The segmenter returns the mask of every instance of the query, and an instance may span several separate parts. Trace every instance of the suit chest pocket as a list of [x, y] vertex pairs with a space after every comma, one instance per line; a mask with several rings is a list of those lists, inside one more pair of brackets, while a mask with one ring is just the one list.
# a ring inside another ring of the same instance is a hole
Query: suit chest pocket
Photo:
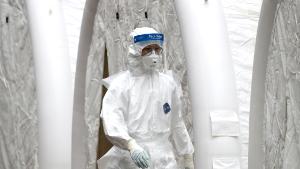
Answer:
[[170, 101], [167, 99], [162, 99], [157, 102], [156, 120], [155, 118], [156, 123], [155, 128], [157, 132], [165, 132], [170, 131], [171, 125], [172, 108], [171, 105]]

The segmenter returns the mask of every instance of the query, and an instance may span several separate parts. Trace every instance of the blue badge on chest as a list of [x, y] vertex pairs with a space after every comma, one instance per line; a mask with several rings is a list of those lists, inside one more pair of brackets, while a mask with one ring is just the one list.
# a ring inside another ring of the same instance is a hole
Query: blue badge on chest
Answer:
[[167, 103], [166, 102], [163, 106], [164, 113], [167, 114], [171, 111], [171, 108], [169, 104]]

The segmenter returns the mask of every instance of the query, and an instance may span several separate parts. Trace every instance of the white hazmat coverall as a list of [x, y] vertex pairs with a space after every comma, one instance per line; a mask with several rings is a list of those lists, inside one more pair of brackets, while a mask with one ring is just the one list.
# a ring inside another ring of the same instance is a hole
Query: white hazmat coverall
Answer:
[[[149, 156], [149, 169], [180, 169], [175, 158], [175, 153], [180, 156], [189, 155], [193, 155], [194, 149], [182, 118], [181, 111], [181, 86], [173, 80], [173, 76], [163, 73], [158, 72], [156, 69], [148, 70], [143, 65], [139, 49], [148, 44], [158, 43], [161, 47], [161, 42], [157, 42], [143, 39], [143, 44], [132, 44], [129, 50], [129, 63], [130, 69], [113, 76], [111, 81], [103, 100], [101, 116], [106, 137], [111, 141], [114, 146], [101, 158], [98, 161], [99, 169], [139, 169], [131, 158], [129, 142], [133, 141], [143, 149]], [[137, 28], [131, 35], [135, 33], [138, 34], [157, 33], [153, 28]], [[184, 167], [193, 169], [190, 164]]]

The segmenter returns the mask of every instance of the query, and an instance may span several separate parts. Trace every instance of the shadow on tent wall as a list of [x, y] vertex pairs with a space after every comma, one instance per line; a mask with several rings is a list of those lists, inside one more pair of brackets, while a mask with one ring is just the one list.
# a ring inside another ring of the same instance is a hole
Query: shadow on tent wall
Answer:
[[[99, 132], [98, 142], [97, 149], [97, 159], [101, 158], [112, 146], [112, 144], [107, 139], [105, 136], [103, 128], [102, 121], [100, 121]], [[105, 48], [104, 60], [103, 69], [103, 78], [107, 78], [109, 76], [108, 65], [107, 53], [107, 49]], [[100, 100], [103, 100], [103, 98], [107, 90], [103, 85], [102, 88], [102, 99]]]

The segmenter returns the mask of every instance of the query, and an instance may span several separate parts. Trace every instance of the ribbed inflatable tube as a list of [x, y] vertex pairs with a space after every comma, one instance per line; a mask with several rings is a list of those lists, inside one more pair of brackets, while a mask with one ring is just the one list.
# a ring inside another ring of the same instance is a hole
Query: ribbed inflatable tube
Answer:
[[228, 35], [222, 6], [219, 0], [206, 1], [190, 0], [183, 1], [175, 0], [176, 8], [178, 13], [188, 65], [188, 74], [191, 92], [195, 151], [195, 169], [212, 169], [214, 159], [226, 158], [229, 163], [236, 163], [239, 168], [240, 145], [238, 137], [225, 136], [223, 137], [212, 137], [210, 117], [210, 113], [217, 111], [229, 111], [237, 113], [237, 102], [232, 59], [229, 50]]
[[94, 23], [94, 17], [95, 17], [98, 4], [98, 0], [87, 0], [85, 6], [82, 22], [80, 37], [77, 60], [76, 72], [74, 97], [73, 114], [72, 140], [72, 169], [81, 169], [85, 168], [88, 158], [86, 155], [86, 143], [87, 133], [85, 123], [84, 111], [85, 87], [87, 64], [88, 57], [91, 43]]
[[262, 6], [260, 17], [258, 25], [258, 30], [256, 40], [255, 52], [254, 59], [252, 80], [250, 108], [249, 135], [249, 151], [248, 156], [249, 160], [249, 169], [263, 169], [264, 156], [263, 147], [263, 121], [264, 117], [265, 87], [266, 72], [267, 62], [267, 58], [271, 39], [271, 35], [276, 8], [276, 1], [270, 0], [264, 0]]
[[65, 31], [61, 6], [61, 1], [57, 0], [46, 0], [42, 1], [38, 0], [26, 0], [29, 15], [30, 29], [32, 37], [34, 59], [36, 71], [39, 119], [39, 163], [40, 169], [71, 169], [71, 138], [72, 116], [71, 76], [70, 67], [70, 62], [69, 58]]

